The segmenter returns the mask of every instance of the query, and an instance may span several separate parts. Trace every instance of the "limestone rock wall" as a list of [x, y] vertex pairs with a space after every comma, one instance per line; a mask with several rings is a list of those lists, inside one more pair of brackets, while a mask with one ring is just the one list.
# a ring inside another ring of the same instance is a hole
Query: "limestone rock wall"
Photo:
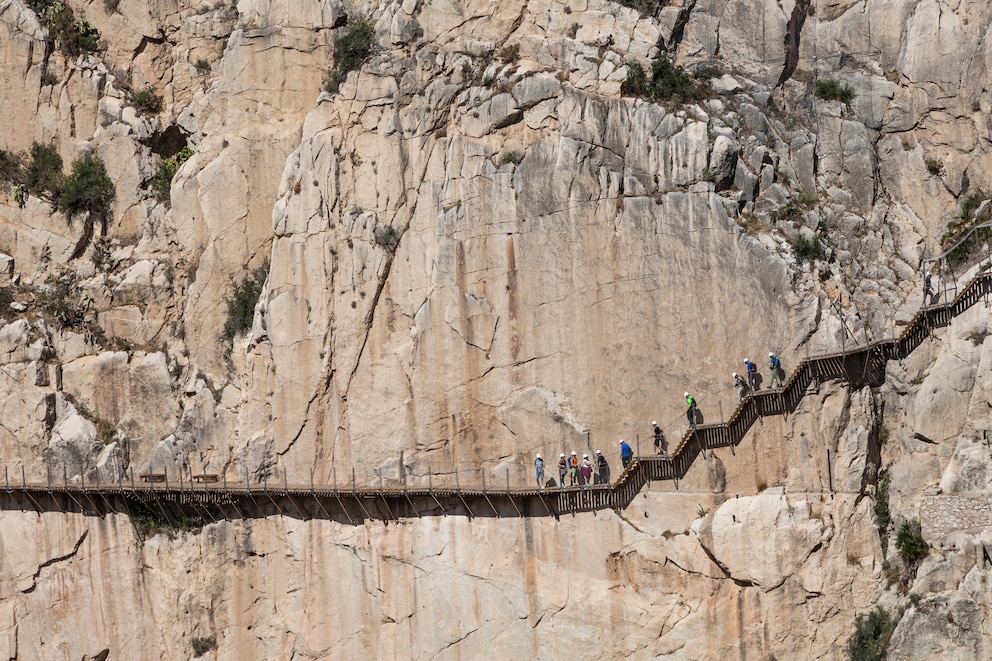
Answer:
[[[973, 0], [730, 2], [673, 0], [651, 17], [607, 0], [339, 3], [242, 1], [199, 5], [174, 2], [68, 3], [103, 35], [99, 54], [68, 58], [52, 49], [44, 23], [22, 0], [0, 0], [0, 148], [13, 153], [51, 142], [67, 164], [90, 150], [103, 157], [116, 192], [106, 236], [71, 261], [83, 228], [46, 198], [0, 189], [0, 279], [14, 304], [0, 312], [0, 445], [5, 467], [32, 480], [114, 480], [128, 470], [221, 471], [230, 479], [328, 480], [353, 472], [361, 483], [436, 479], [525, 483], [534, 453], [602, 450], [617, 467], [620, 436], [647, 450], [648, 422], [659, 419], [673, 444], [685, 430], [681, 392], [693, 392], [708, 423], [729, 415], [736, 403], [729, 373], [776, 350], [788, 371], [804, 356], [898, 333], [920, 304], [920, 271], [933, 268], [940, 289], [967, 278], [929, 262], [964, 199], [989, 189], [989, 4]], [[890, 657], [987, 656], [986, 521], [940, 514], [988, 491], [988, 311], [980, 304], [891, 370], [884, 388], [855, 390], [823, 383], [789, 419], [765, 419], [739, 449], [701, 457], [679, 489], [657, 484], [628, 511], [566, 520], [469, 521], [461, 517], [358, 527], [289, 519], [210, 524], [199, 533], [139, 540], [125, 518], [2, 512], [0, 650], [15, 658], [78, 658], [105, 650], [130, 658], [188, 657], [194, 637], [216, 636], [218, 658], [335, 658], [348, 655], [470, 657], [495, 649], [501, 656], [839, 658], [856, 615], [878, 603], [903, 612]], [[695, 104], [649, 103], [619, 93], [632, 61], [648, 66], [661, 53], [710, 79], [713, 98]], [[377, 52], [332, 95], [321, 91], [335, 40], [358, 11], [374, 20]], [[250, 333], [223, 340], [226, 301], [242, 276], [269, 265]], [[933, 554], [898, 586], [895, 529], [920, 517]], [[186, 145], [194, 153], [172, 180], [169, 202], [158, 201], [147, 186], [161, 162]], [[878, 535], [870, 512], [879, 470], [889, 473], [894, 526]], [[60, 298], [85, 307], [85, 323], [66, 329], [53, 316], [56, 283], [72, 283]], [[852, 88], [851, 103], [818, 98], [817, 83], [829, 79]], [[789, 244], [817, 236], [825, 249], [818, 260], [798, 261]], [[150, 86], [165, 101], [159, 114], [139, 113], [133, 94]]]

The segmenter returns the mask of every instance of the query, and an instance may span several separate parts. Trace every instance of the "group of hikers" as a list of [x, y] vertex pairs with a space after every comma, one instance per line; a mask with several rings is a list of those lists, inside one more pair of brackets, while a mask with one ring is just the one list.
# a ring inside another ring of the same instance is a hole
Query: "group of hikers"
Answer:
[[[567, 457], [564, 452], [559, 455], [558, 468], [559, 478], [557, 484], [558, 488], [564, 488], [566, 477], [570, 478], [568, 486], [591, 486], [595, 484], [609, 484], [609, 464], [600, 450], [596, 450], [593, 459], [586, 453], [579, 459], [577, 452], [573, 451]], [[759, 389], [760, 379], [757, 365], [749, 359], [744, 358], [746, 378], [736, 372], [732, 373], [738, 397], [738, 403]], [[768, 353], [770, 374], [769, 388], [778, 389], [782, 388], [784, 372], [780, 360], [773, 351]], [[664, 433], [657, 421], [651, 421], [655, 455], [668, 456], [668, 443]], [[686, 417], [690, 428], [696, 428], [698, 411], [694, 397], [687, 390], [684, 394], [686, 402]], [[535, 460], [535, 471], [538, 488], [543, 489], [548, 485], [545, 470], [545, 461], [539, 452]], [[624, 470], [633, 459], [633, 450], [625, 440], [619, 439], [621, 459]]]

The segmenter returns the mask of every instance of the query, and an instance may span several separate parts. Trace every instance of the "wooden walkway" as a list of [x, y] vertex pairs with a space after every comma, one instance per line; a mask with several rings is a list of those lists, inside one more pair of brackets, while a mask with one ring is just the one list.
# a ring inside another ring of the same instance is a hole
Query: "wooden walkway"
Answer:
[[904, 359], [936, 329], [949, 325], [952, 319], [992, 293], [992, 273], [979, 274], [949, 303], [925, 307], [916, 314], [898, 339], [882, 341], [802, 360], [779, 391], [760, 391], [743, 400], [725, 424], [705, 424], [689, 429], [669, 459], [656, 456], [636, 457], [612, 485], [542, 489], [468, 487], [454, 488], [341, 488], [328, 485], [273, 484], [255, 485], [221, 482], [120, 482], [112, 484], [34, 484], [14, 479], [5, 472], [0, 499], [0, 509], [75, 512], [97, 515], [115, 512], [149, 516], [165, 525], [181, 527], [191, 519], [201, 524], [226, 519], [256, 518], [274, 515], [329, 519], [353, 524], [376, 519], [388, 522], [407, 518], [453, 514], [471, 517], [556, 516], [607, 509], [624, 510], [649, 481], [681, 481], [701, 452], [740, 445], [753, 424], [764, 416], [783, 415], [794, 412], [810, 387], [829, 380], [843, 380], [855, 387], [883, 384], [887, 361]]

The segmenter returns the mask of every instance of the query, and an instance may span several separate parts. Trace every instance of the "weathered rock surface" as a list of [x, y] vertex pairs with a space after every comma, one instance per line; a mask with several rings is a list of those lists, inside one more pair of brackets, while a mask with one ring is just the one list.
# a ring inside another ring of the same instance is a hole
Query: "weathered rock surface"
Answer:
[[[35, 141], [53, 144], [67, 165], [87, 151], [102, 156], [116, 191], [104, 238], [70, 262], [83, 228], [49, 200], [0, 186], [0, 284], [13, 301], [0, 312], [0, 447], [7, 472], [31, 480], [114, 481], [127, 471], [218, 472], [233, 479], [328, 480], [354, 470], [360, 483], [447, 478], [530, 483], [532, 453], [602, 449], [616, 467], [618, 437], [647, 452], [650, 419], [659, 419], [673, 444], [685, 430], [680, 393], [693, 391], [706, 423], [728, 417], [736, 403], [729, 373], [775, 350], [789, 373], [804, 356], [896, 334], [919, 308], [921, 269], [932, 268], [938, 288], [951, 290], [962, 274], [930, 261], [965, 198], [991, 189], [988, 3], [887, 0], [777, 3], [672, 1], [651, 17], [606, 0], [341, 3], [258, 1], [187, 6], [170, 2], [68, 3], [102, 33], [99, 53], [69, 58], [52, 49], [44, 22], [20, 0], [0, 0], [0, 149], [22, 153]], [[988, 311], [980, 303], [890, 371], [881, 389], [818, 383], [789, 418], [765, 418], [733, 455], [724, 450], [699, 458], [679, 487], [656, 484], [624, 512], [561, 519], [434, 519], [356, 526], [284, 517], [215, 523], [194, 534], [140, 540], [125, 517], [3, 511], [0, 532], [0, 651], [12, 658], [191, 657], [193, 638], [215, 638], [217, 658], [502, 657], [841, 658], [856, 615], [877, 604], [907, 609], [893, 637], [890, 658], [986, 658], [989, 654], [987, 579], [990, 399]], [[695, 104], [653, 103], [620, 95], [630, 67], [664, 52], [693, 71], [715, 70], [715, 97]], [[378, 51], [331, 95], [320, 89], [349, 16], [362, 11], [373, 17]], [[914, 606], [887, 579], [900, 571], [893, 532], [920, 517], [933, 552], [901, 586], [920, 596]], [[222, 333], [235, 283], [267, 263], [250, 330], [231, 340]], [[187, 145], [193, 153], [173, 179], [168, 204], [146, 187], [161, 163]], [[888, 471], [893, 527], [878, 533], [871, 514], [879, 470]], [[152, 116], [135, 108], [134, 92], [150, 86], [165, 102]], [[817, 82], [851, 87], [850, 103], [817, 97]], [[822, 244], [819, 258], [802, 260], [799, 239]], [[69, 303], [81, 313], [69, 329], [57, 321]]]

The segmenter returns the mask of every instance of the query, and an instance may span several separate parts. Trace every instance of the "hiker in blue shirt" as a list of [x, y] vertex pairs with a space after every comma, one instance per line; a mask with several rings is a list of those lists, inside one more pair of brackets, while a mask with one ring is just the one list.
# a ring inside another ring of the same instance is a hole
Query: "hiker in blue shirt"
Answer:
[[628, 466], [632, 460], [633, 454], [631, 447], [622, 439], [620, 441], [620, 445], [622, 464], [625, 469]]
[[773, 352], [769, 352], [769, 362], [771, 374], [769, 382], [769, 388], [775, 388], [777, 383], [778, 388], [781, 389], [782, 385], [782, 377], [781, 364], [779, 359]]
[[536, 478], [539, 489], [543, 489], [545, 482], [545, 463], [540, 452], [536, 456], [535, 464]]
[[746, 370], [748, 385], [752, 392], [757, 392], [757, 378], [758, 372], [756, 364], [745, 358], [744, 363], [746, 366]]

